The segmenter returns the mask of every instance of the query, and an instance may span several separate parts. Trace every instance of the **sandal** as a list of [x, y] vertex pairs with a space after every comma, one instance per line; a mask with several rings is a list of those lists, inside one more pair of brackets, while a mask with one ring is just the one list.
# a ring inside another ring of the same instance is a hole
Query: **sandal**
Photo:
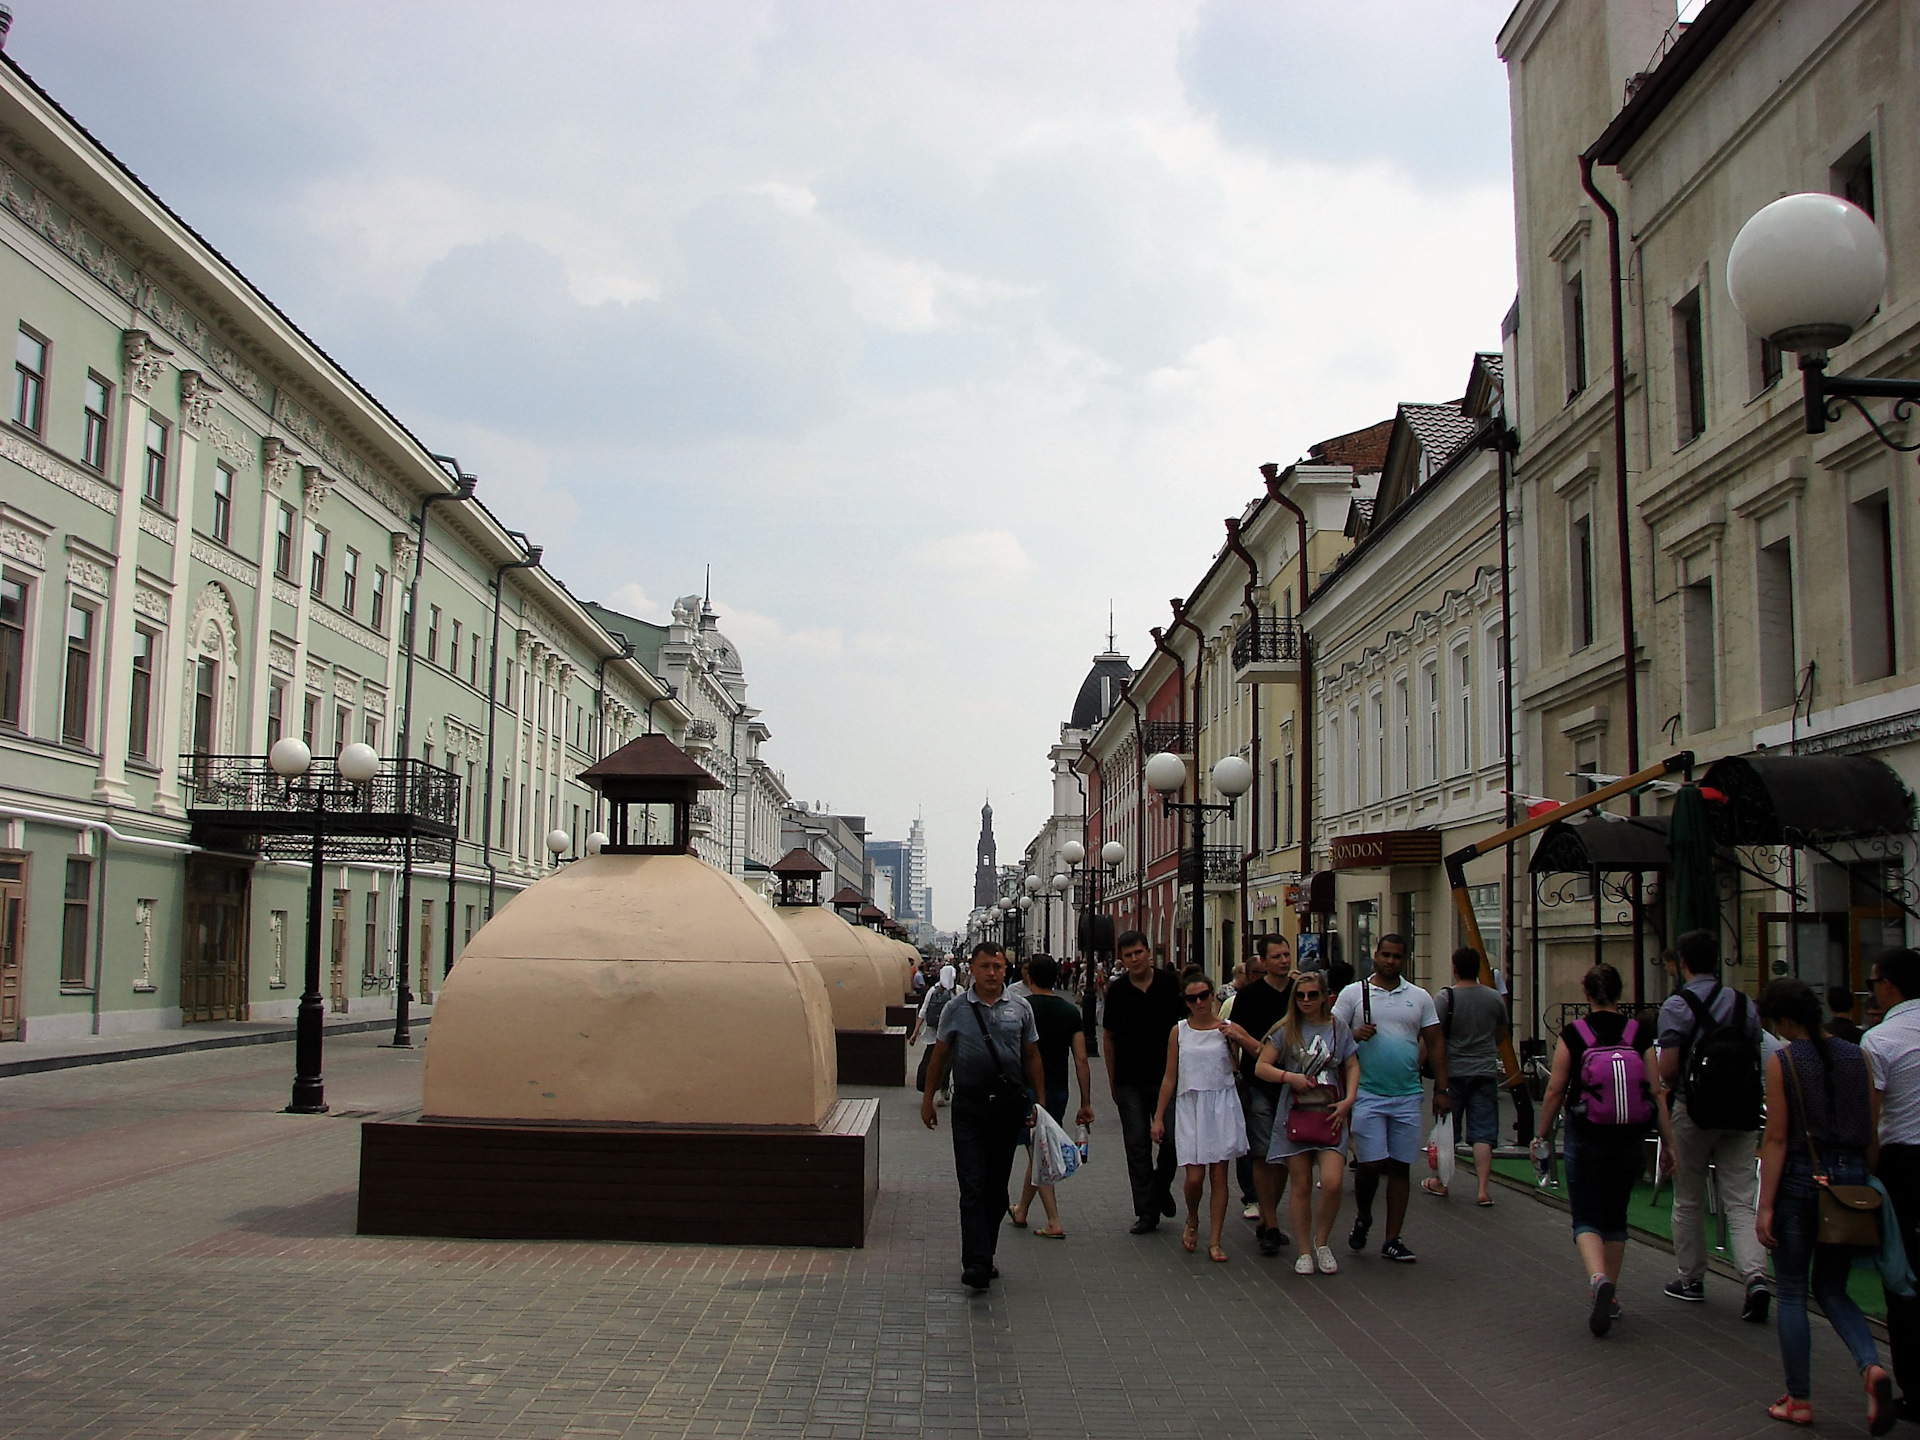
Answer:
[[1027, 1219], [1018, 1212], [1016, 1208], [1010, 1206], [1007, 1213], [1013, 1225], [1017, 1228], [1027, 1228]]
[[1767, 1412], [1771, 1418], [1800, 1426], [1809, 1426], [1813, 1424], [1813, 1415], [1810, 1400], [1798, 1399], [1784, 1394], [1780, 1399], [1769, 1406]]
[[1864, 1387], [1869, 1397], [1869, 1434], [1876, 1436], [1884, 1435], [1893, 1429], [1898, 1417], [1898, 1409], [1895, 1401], [1892, 1381], [1884, 1367], [1873, 1363], [1862, 1372]]
[[1446, 1187], [1436, 1178], [1430, 1177], [1422, 1180], [1419, 1187], [1424, 1193], [1437, 1198], [1448, 1198], [1449, 1193]]
[[1226, 1263], [1229, 1258], [1223, 1247], [1216, 1244], [1208, 1246], [1209, 1259], [1216, 1263]]
[[1040, 1228], [1035, 1230], [1031, 1233], [1038, 1238], [1043, 1238], [1057, 1240], [1063, 1240], [1067, 1237], [1065, 1231], [1057, 1229]]
[[1181, 1244], [1187, 1253], [1194, 1253], [1197, 1247], [1198, 1233], [1198, 1220], [1194, 1219], [1188, 1223], [1183, 1231]]

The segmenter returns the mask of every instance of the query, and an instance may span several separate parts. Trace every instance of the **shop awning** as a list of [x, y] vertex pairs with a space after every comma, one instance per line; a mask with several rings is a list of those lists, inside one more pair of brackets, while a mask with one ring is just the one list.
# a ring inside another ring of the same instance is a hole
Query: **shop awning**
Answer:
[[1914, 798], [1897, 773], [1882, 761], [1867, 756], [1817, 755], [1731, 757], [1714, 762], [1699, 780], [1704, 791], [1716, 791], [1726, 797], [1724, 803], [1709, 803], [1715, 838], [1720, 844], [1740, 846], [1822, 844], [1862, 837], [1910, 833], [1915, 827]]
[[1530, 873], [1665, 871], [1671, 863], [1667, 842], [1668, 819], [1663, 816], [1608, 816], [1588, 814], [1547, 826], [1529, 864]]

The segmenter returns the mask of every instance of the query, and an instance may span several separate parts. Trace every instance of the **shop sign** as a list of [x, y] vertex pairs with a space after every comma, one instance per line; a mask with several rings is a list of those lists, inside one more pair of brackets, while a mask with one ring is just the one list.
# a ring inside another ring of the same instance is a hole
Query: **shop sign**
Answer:
[[1336, 870], [1355, 869], [1379, 869], [1400, 865], [1432, 865], [1441, 862], [1441, 838], [1438, 829], [1426, 828], [1332, 837], [1329, 844], [1332, 869]]

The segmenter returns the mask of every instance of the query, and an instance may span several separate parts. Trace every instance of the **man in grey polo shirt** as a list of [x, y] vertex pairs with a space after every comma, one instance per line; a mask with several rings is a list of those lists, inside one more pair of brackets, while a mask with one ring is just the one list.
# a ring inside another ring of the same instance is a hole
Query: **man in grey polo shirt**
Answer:
[[[1863, 1035], [1860, 1043], [1869, 1067], [1878, 1117], [1878, 1176], [1887, 1189], [1909, 1256], [1920, 1255], [1920, 953], [1904, 948], [1883, 954], [1874, 962], [1872, 977], [1873, 1007], [1884, 1012], [1881, 1021]], [[1889, 1291], [1886, 1296], [1890, 1360], [1902, 1394], [1897, 1407], [1903, 1419], [1920, 1420], [1920, 1298], [1896, 1296]]]
[[952, 1131], [961, 1220], [963, 1284], [983, 1291], [998, 1274], [994, 1262], [1000, 1223], [1010, 1208], [1009, 1179], [1013, 1156], [1032, 1118], [1034, 1097], [1046, 1094], [1035, 1020], [1026, 1000], [1005, 995], [1006, 958], [999, 946], [983, 942], [972, 951], [972, 988], [943, 1009], [923, 1091], [921, 1118], [928, 1129], [938, 1128], [935, 1095], [950, 1062], [953, 1068]]

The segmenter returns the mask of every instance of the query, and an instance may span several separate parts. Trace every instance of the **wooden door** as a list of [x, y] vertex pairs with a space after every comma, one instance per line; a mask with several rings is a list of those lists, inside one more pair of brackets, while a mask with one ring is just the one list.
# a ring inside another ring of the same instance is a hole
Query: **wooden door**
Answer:
[[251, 866], [196, 855], [187, 860], [182, 952], [182, 1018], [184, 1023], [248, 1019], [248, 918]]
[[332, 900], [330, 935], [329, 997], [331, 1013], [344, 1013], [347, 1008], [346, 979], [347, 953], [347, 909], [351, 893], [345, 890], [334, 890]]
[[0, 1042], [22, 1039], [22, 970], [25, 899], [24, 880], [25, 861], [17, 856], [0, 857]]

